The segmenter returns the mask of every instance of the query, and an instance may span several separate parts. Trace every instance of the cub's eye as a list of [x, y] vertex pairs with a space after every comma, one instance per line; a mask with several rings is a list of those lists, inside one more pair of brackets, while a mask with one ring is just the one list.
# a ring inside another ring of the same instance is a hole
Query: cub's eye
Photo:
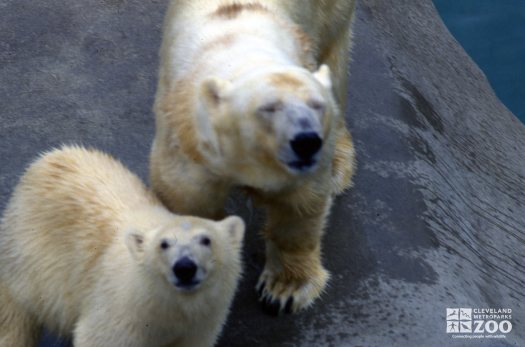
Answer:
[[205, 236], [201, 238], [200, 243], [201, 245], [206, 246], [210, 246], [211, 242], [211, 240], [207, 237]]
[[261, 113], [274, 113], [282, 109], [282, 103], [280, 102], [272, 102], [259, 107], [258, 111]]
[[170, 246], [167, 240], [162, 240], [160, 244], [160, 248], [163, 250], [167, 250]]
[[310, 100], [307, 105], [316, 111], [323, 113], [325, 109], [325, 103], [321, 101], [317, 100]]

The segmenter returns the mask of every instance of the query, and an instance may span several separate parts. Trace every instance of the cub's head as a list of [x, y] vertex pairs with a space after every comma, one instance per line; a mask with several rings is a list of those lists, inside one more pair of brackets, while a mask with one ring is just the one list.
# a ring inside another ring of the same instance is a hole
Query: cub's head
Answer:
[[328, 139], [332, 130], [336, 105], [332, 96], [330, 73], [328, 66], [323, 65], [314, 74], [303, 68], [294, 67], [278, 68], [262, 68], [243, 73], [232, 82], [213, 77], [204, 80], [200, 87], [199, 107], [197, 111], [198, 131], [204, 152], [208, 151], [208, 156], [224, 163], [235, 173], [241, 175], [264, 176], [263, 180], [269, 180], [269, 170], [288, 175], [298, 175], [313, 171], [331, 151]]
[[[241, 258], [240, 251], [245, 229], [244, 222], [239, 217], [233, 216], [218, 222], [199, 218], [187, 217], [179, 217], [171, 224], [158, 229], [144, 232], [131, 230], [126, 233], [126, 244], [133, 258], [151, 274], [158, 275], [179, 291], [191, 292], [210, 283], [215, 286], [218, 281], [235, 281], [240, 274], [241, 268]], [[210, 281], [211, 277], [216, 279]]]

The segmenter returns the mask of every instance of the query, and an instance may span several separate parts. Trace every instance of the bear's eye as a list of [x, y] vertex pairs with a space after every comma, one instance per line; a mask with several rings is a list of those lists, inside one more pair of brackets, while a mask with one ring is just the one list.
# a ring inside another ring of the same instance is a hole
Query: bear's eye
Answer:
[[165, 250], [169, 248], [170, 246], [168, 242], [169, 241], [163, 240], [162, 240], [160, 244], [160, 248], [163, 250]]
[[316, 111], [320, 112], [320, 113], [324, 112], [325, 106], [325, 105], [322, 101], [316, 100], [311, 100], [308, 102], [308, 106]]
[[211, 240], [207, 237], [205, 236], [201, 238], [200, 243], [201, 245], [206, 246], [210, 246], [211, 242]]
[[258, 111], [261, 113], [266, 113], [266, 114], [270, 113], [274, 113], [278, 111], [282, 108], [282, 103], [280, 102], [272, 102], [259, 107]]

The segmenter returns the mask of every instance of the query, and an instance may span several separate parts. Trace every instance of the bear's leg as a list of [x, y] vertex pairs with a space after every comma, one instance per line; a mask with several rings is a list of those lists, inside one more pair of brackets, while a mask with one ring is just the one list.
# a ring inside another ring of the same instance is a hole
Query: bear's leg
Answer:
[[156, 195], [169, 210], [174, 213], [184, 215], [192, 215], [215, 220], [219, 220], [225, 217], [224, 205], [229, 192], [229, 187], [225, 187], [219, 183], [203, 181], [199, 183], [195, 181], [189, 182], [182, 182], [178, 180], [169, 189], [163, 190], [155, 190]]
[[[213, 176], [198, 164], [188, 161], [183, 158], [175, 159], [164, 154], [162, 154], [161, 150], [154, 147], [152, 154], [150, 169], [150, 176], [152, 187], [156, 195], [168, 209], [177, 214], [192, 215], [218, 220], [223, 218], [225, 214], [224, 209], [225, 202], [231, 187], [228, 183], [223, 182], [220, 178]], [[156, 159], [158, 158], [164, 158], [164, 160]]]
[[264, 307], [268, 313], [276, 315], [283, 312], [291, 313], [307, 307], [312, 304], [315, 299], [320, 296], [329, 278], [329, 272], [321, 265], [321, 241], [326, 219], [331, 203], [331, 198], [328, 194], [323, 197], [316, 197], [314, 202], [308, 204], [308, 207], [302, 208], [291, 206], [286, 203], [273, 203], [267, 206], [267, 223], [263, 232], [266, 243], [266, 263], [257, 285], [257, 290]]
[[38, 340], [41, 332], [41, 328], [30, 314], [16, 303], [7, 289], [0, 282], [0, 346], [19, 347], [32, 347], [37, 346]]

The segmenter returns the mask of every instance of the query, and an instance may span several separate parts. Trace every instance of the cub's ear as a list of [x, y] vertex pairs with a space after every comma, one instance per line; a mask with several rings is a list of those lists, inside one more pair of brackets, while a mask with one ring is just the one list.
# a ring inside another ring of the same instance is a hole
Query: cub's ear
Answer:
[[237, 216], [230, 216], [219, 222], [218, 222], [220, 230], [226, 233], [229, 238], [234, 244], [239, 245], [242, 243], [244, 237], [245, 229], [245, 224], [241, 218]]
[[314, 76], [321, 84], [322, 85], [329, 90], [331, 90], [332, 86], [330, 69], [326, 64], [322, 64], [317, 71], [313, 74]]
[[134, 229], [132, 229], [125, 232], [125, 243], [127, 247], [133, 258], [137, 261], [141, 261], [144, 257], [145, 245], [145, 239], [144, 234]]
[[215, 106], [219, 104], [229, 93], [231, 89], [231, 82], [226, 80], [215, 77], [209, 77], [203, 82], [202, 87], [202, 95], [205, 100], [211, 105]]

